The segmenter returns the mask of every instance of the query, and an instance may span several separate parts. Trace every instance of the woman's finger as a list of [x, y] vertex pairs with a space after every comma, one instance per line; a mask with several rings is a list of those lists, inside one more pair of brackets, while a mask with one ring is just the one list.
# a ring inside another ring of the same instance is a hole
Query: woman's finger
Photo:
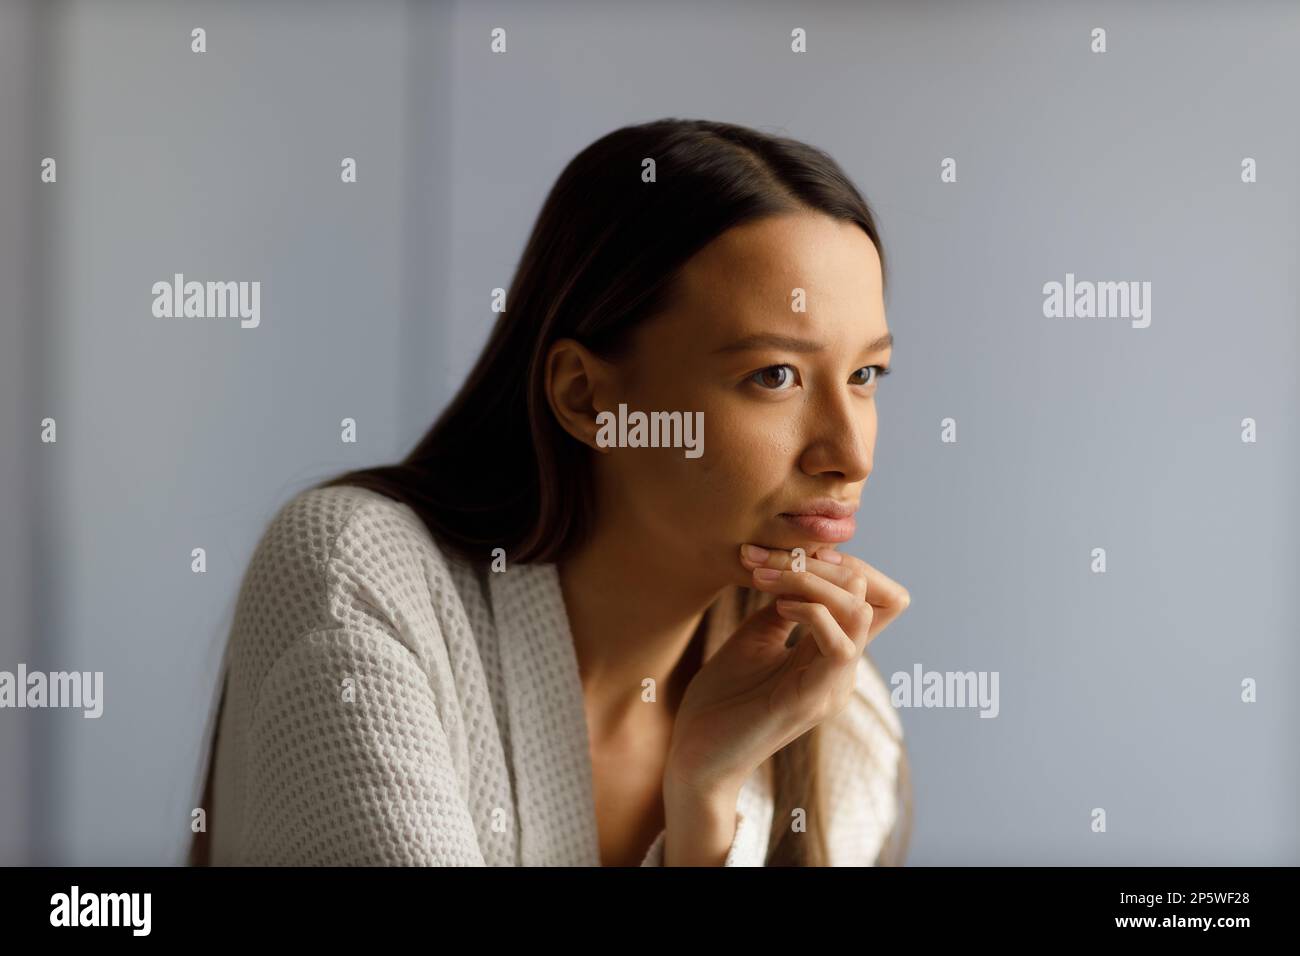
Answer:
[[812, 632], [821, 653], [820, 657], [832, 664], [844, 664], [857, 660], [859, 650], [856, 644], [845, 632], [828, 609], [822, 604], [784, 598], [780, 598], [775, 602], [778, 613], [785, 619], [798, 622]]
[[[842, 561], [841, 566], [851, 569], [850, 573], [866, 581], [867, 599], [874, 609], [869, 638], [873, 638], [907, 609], [911, 602], [910, 594], [901, 584], [865, 561], [852, 555], [837, 551], [831, 553]], [[827, 548], [818, 551], [818, 560], [825, 561], [828, 556]]]
[[[758, 567], [753, 572], [754, 588], [781, 597], [789, 597], [801, 601], [824, 605], [833, 616], [842, 630], [859, 650], [865, 648], [869, 638], [869, 627], [873, 613], [871, 605], [849, 592], [816, 574], [763, 567]], [[823, 653], [832, 653], [823, 647]]]
[[[869, 601], [869, 580], [860, 568], [841, 563], [837, 559], [841, 556], [836, 552], [829, 552], [829, 560], [823, 559], [821, 554], [814, 556], [805, 555], [804, 568], [828, 580], [864, 601]], [[767, 567], [785, 570], [793, 570], [795, 557], [791, 551], [766, 549], [753, 545], [745, 545], [741, 550], [741, 563], [751, 571], [756, 567]]]
[[860, 659], [861, 649], [841, 628], [825, 605], [779, 598], [776, 603], [778, 612], [787, 619], [797, 621], [815, 636], [815, 647], [800, 660], [796, 657], [790, 669], [796, 703], [809, 709], [821, 720], [838, 710], [838, 702], [855, 683], [857, 663]]

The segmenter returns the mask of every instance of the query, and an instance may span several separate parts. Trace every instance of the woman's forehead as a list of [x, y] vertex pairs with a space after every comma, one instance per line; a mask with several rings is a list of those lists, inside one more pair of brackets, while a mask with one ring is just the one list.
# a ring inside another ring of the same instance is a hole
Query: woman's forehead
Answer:
[[880, 260], [871, 239], [855, 222], [834, 220], [819, 214], [793, 214], [756, 220], [727, 230], [683, 265], [677, 281], [680, 304], [688, 310], [735, 314], [741, 318], [756, 311], [798, 315], [801, 304], [810, 313], [814, 303], [826, 308], [880, 294]]

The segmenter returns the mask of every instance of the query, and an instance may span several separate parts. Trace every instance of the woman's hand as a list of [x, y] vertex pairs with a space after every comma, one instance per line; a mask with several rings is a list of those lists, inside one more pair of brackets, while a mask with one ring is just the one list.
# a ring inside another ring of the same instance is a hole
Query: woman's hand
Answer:
[[[791, 551], [755, 549], [745, 545], [740, 560], [752, 573], [752, 587], [778, 596], [778, 600], [750, 616], [702, 666], [688, 686], [676, 716], [666, 776], [676, 790], [700, 793], [737, 792], [745, 779], [772, 754], [844, 708], [852, 697], [859, 658], [868, 643], [904, 611], [911, 601], [904, 587], [861, 560], [826, 548], [805, 559], [805, 571], [794, 571]], [[785, 644], [795, 626], [802, 624], [807, 633], [790, 649]]]

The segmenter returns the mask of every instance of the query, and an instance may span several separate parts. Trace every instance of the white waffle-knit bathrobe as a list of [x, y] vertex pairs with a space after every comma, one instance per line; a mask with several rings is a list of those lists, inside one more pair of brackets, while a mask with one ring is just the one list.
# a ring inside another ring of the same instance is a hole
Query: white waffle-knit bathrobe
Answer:
[[[411, 508], [363, 488], [337, 487], [302, 491], [281, 508], [264, 532], [243, 579], [227, 652], [225, 702], [219, 730], [208, 824], [214, 865], [600, 865], [583, 691], [555, 565], [519, 564], [495, 574], [440, 549]], [[856, 694], [847, 709], [824, 723], [823, 780], [830, 815], [829, 838], [832, 865], [871, 865], [895, 821], [902, 728], [879, 673], [865, 654], [859, 665]], [[774, 812], [767, 764], [747, 781], [738, 799], [735, 838], [725, 862], [730, 866], [763, 866]], [[663, 865], [663, 832], [649, 845], [642, 865]]]

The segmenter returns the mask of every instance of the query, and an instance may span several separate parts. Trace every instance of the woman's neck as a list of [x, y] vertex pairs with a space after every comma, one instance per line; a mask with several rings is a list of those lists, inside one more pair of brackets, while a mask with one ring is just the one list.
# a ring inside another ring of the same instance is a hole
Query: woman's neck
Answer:
[[703, 586], [689, 567], [675, 567], [634, 544], [634, 536], [609, 531], [597, 534], [557, 567], [587, 704], [603, 734], [612, 734], [640, 715], [644, 679], [655, 679], [657, 701], [675, 708], [692, 674], [684, 674], [679, 668], [704, 620], [705, 612], [722, 589]]

